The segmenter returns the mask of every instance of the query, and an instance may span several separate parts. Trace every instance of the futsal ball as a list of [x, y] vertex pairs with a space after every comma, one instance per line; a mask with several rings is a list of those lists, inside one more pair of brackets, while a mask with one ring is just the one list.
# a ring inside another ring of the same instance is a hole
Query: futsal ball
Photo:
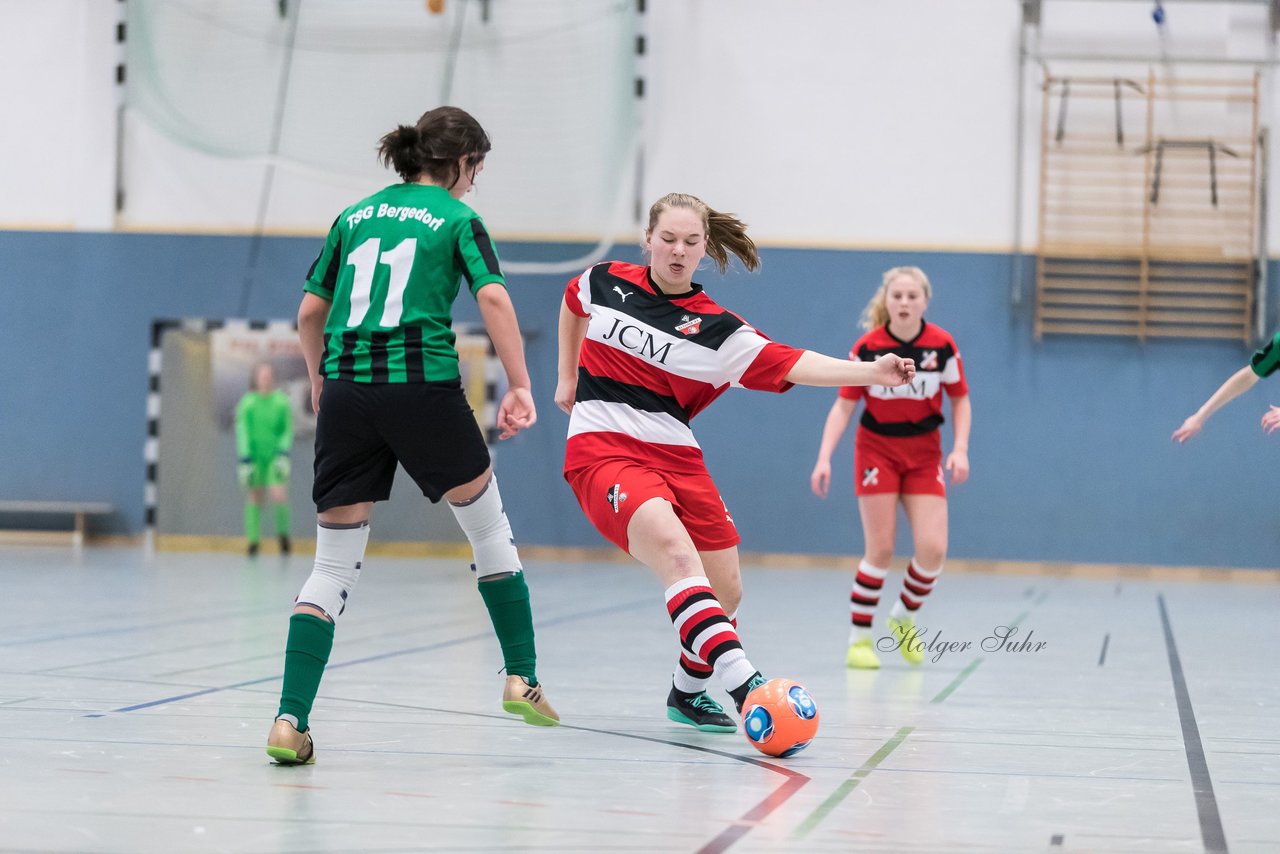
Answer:
[[818, 730], [819, 714], [815, 701], [802, 685], [787, 679], [772, 679], [750, 692], [745, 699], [742, 712], [743, 729], [747, 739], [755, 748], [770, 756], [785, 757], [793, 755], [806, 748]]

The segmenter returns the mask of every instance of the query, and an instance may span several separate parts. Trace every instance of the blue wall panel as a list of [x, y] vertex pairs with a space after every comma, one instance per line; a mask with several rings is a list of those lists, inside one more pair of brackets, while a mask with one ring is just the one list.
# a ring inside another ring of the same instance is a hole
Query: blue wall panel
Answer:
[[[1032, 341], [1028, 284], [1022, 306], [1010, 304], [1014, 259], [1007, 255], [770, 249], [759, 274], [701, 275], [713, 296], [777, 340], [842, 356], [857, 335], [856, 318], [886, 267], [909, 262], [926, 268], [937, 289], [928, 316], [954, 333], [966, 362], [974, 408], [970, 482], [952, 491], [952, 555], [970, 558], [1272, 567], [1280, 564], [1280, 534], [1267, 499], [1280, 456], [1280, 438], [1262, 435], [1257, 419], [1280, 395], [1267, 384], [1216, 414], [1202, 434], [1184, 447], [1170, 443], [1170, 432], [1249, 356], [1239, 343], [1073, 338]], [[0, 499], [103, 499], [121, 508], [109, 527], [119, 533], [141, 530], [147, 351], [151, 320], [161, 317], [233, 317], [241, 314], [250, 238], [166, 235], [0, 232], [1, 362], [6, 368], [0, 398]], [[808, 478], [833, 390], [797, 388], [782, 396], [732, 390], [693, 424], [749, 551], [856, 554], [862, 545], [853, 496], [851, 434], [837, 450], [832, 495], [824, 502], [809, 494]], [[512, 276], [511, 290], [525, 328], [541, 421], [535, 429], [499, 446], [497, 462], [509, 511], [522, 543], [601, 546], [559, 475], [566, 417], [553, 406], [556, 316], [565, 276]], [[303, 277], [321, 243], [318, 238], [267, 238], [262, 244], [245, 314], [255, 318], [292, 318]], [[573, 254], [582, 248], [530, 244], [499, 246], [506, 259], [539, 260]], [[479, 320], [466, 296], [459, 300], [459, 320]], [[620, 249], [619, 258], [638, 260], [636, 249]]]

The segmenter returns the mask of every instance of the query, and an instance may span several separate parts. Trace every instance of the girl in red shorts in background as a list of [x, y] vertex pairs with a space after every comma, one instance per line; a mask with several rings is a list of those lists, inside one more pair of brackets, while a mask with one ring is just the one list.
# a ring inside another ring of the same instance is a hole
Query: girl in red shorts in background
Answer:
[[915, 375], [911, 362], [891, 353], [873, 361], [850, 362], [772, 342], [736, 315], [716, 304], [691, 277], [706, 254], [724, 271], [731, 253], [752, 271], [760, 264], [755, 246], [738, 218], [713, 210], [692, 195], [669, 194], [652, 205], [645, 235], [652, 265], [600, 262], [569, 283], [560, 312], [557, 405], [570, 415], [564, 474], [588, 518], [602, 535], [654, 571], [664, 587], [668, 613], [677, 630], [683, 649], [667, 702], [668, 719], [708, 732], [733, 732], [737, 725], [705, 690], [714, 674], [740, 709], [748, 692], [765, 681], [744, 653], [733, 618], [742, 595], [736, 527], [709, 473], [688, 422], [732, 385], [781, 393], [795, 384], [835, 387], [869, 384], [897, 387]]
[[[862, 324], [868, 331], [852, 347], [849, 359], [868, 362], [891, 352], [914, 361], [917, 373], [911, 384], [892, 388], [880, 386], [842, 388], [826, 420], [810, 485], [817, 496], [825, 498], [830, 484], [830, 456], [848, 424], [859, 400], [866, 400], [855, 442], [855, 486], [866, 546], [851, 592], [851, 637], [846, 662], [849, 667], [872, 669], [880, 666], [872, 641], [872, 620], [894, 550], [898, 504], [900, 500], [912, 529], [914, 548], [901, 593], [888, 618], [893, 644], [912, 665], [923, 661], [924, 630], [915, 628], [914, 615], [932, 590], [942, 570], [948, 539], [945, 468], [954, 484], [964, 483], [969, 473], [968, 449], [971, 419], [968, 389], [958, 349], [949, 332], [923, 319], [933, 289], [923, 271], [915, 267], [896, 267], [885, 272], [881, 285], [863, 313]], [[954, 445], [943, 464], [939, 428], [944, 421], [942, 398], [944, 390], [952, 403]]]

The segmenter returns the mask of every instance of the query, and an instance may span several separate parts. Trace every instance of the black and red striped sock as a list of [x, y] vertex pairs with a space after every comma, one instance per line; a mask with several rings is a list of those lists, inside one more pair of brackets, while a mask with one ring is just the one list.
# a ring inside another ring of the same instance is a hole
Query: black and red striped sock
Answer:
[[704, 662], [720, 679], [726, 690], [734, 690], [746, 683], [756, 672], [746, 656], [733, 623], [725, 613], [714, 593], [707, 578], [702, 575], [683, 579], [664, 591], [668, 613], [679, 634], [681, 645], [686, 654], [682, 655], [681, 673], [687, 658], [693, 666]]
[[852, 588], [850, 598], [850, 607], [852, 628], [850, 642], [872, 638], [871, 629], [875, 610], [878, 604], [881, 590], [888, 570], [874, 566], [863, 558], [859, 565]]
[[[682, 648], [676, 671], [673, 678], [674, 687], [683, 693], [696, 694], [706, 690], [710, 680], [714, 674], [713, 668], [697, 657], [693, 656]], [[736, 629], [738, 624], [735, 616], [729, 615], [730, 624]]]
[[919, 609], [928, 595], [932, 592], [942, 570], [941, 566], [932, 570], [921, 569], [914, 558], [909, 563], [900, 596], [892, 611], [892, 616], [899, 619], [908, 614], [912, 614]]

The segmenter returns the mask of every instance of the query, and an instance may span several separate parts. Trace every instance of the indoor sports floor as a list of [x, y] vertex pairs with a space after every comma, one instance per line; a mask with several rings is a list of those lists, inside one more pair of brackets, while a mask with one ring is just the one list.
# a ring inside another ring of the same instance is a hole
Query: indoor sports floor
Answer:
[[[150, 559], [138, 548], [0, 547], [5, 612], [0, 640], [0, 851], [149, 852], [489, 851], [606, 852], [1275, 852], [1280, 846], [1280, 665], [1276, 656], [1280, 587], [1274, 573], [948, 573], [921, 614], [920, 625], [960, 645], [915, 669], [890, 653], [877, 673], [844, 668], [849, 572], [821, 568], [747, 569], [740, 627], [749, 656], [768, 675], [798, 679], [812, 691], [822, 713], [820, 734], [807, 750], [785, 761], [763, 756], [737, 734], [703, 734], [665, 720], [664, 703], [677, 646], [656, 581], [637, 565], [526, 561], [540, 648], [539, 675], [565, 726], [536, 729], [502, 713], [498, 647], [464, 561], [370, 556], [343, 620], [312, 721], [319, 762], [309, 767], [274, 767], [262, 749], [277, 701], [290, 602], [310, 569], [310, 559], [163, 552]], [[983, 650], [982, 643], [1000, 627], [1015, 627], [1028, 649]]]

